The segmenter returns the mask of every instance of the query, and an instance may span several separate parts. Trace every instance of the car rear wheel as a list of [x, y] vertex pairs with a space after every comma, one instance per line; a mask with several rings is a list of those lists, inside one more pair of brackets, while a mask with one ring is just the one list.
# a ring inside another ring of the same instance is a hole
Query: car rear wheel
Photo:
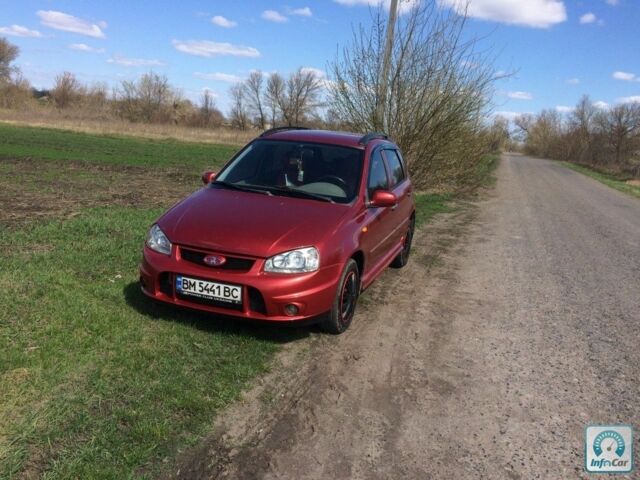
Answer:
[[404, 239], [402, 251], [398, 255], [391, 264], [391, 267], [396, 268], [401, 268], [405, 266], [408, 262], [412, 245], [412, 241], [414, 233], [415, 227], [415, 219], [413, 216], [410, 220], [409, 227]]
[[360, 277], [358, 268], [356, 262], [351, 258], [347, 263], [340, 279], [331, 311], [321, 325], [326, 332], [334, 334], [340, 334], [347, 330], [350, 325], [354, 315], [360, 291]]

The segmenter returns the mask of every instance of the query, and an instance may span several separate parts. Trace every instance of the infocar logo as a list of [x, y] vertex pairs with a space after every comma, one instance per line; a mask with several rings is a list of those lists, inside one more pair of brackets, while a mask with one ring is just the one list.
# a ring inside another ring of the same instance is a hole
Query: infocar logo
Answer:
[[625, 425], [592, 425], [585, 428], [585, 467], [587, 472], [596, 473], [630, 473], [633, 469], [633, 434], [632, 427]]

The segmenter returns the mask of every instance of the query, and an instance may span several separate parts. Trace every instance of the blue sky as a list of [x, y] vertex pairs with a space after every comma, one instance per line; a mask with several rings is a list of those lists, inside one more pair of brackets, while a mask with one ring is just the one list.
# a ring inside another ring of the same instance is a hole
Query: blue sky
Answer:
[[[84, 82], [98, 81], [116, 85], [123, 79], [131, 79], [150, 69], [164, 74], [190, 98], [197, 99], [205, 87], [214, 92], [221, 107], [227, 109], [226, 93], [232, 81], [245, 77], [252, 70], [288, 72], [303, 67], [325, 70], [327, 61], [333, 58], [338, 47], [350, 40], [352, 25], [370, 20], [369, 6], [380, 0], [286, 0], [282, 2], [259, 0], [195, 0], [146, 2], [117, 0], [98, 2], [78, 0], [0, 0], [0, 33], [22, 49], [18, 63], [25, 76], [37, 87], [51, 87], [54, 76], [64, 70], [72, 71]], [[583, 93], [591, 94], [592, 100], [609, 104], [640, 99], [640, 2], [632, 0], [471, 0], [469, 34], [489, 35], [487, 42], [499, 52], [497, 68], [518, 71], [514, 77], [499, 83], [494, 109], [509, 115], [549, 108], [565, 109], [574, 105]], [[457, 8], [457, 0], [437, 0], [442, 8]]]

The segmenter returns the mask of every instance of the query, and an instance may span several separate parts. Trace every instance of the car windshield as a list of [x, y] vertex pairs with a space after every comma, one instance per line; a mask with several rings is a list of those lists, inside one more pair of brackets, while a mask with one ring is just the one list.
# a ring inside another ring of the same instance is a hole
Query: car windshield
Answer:
[[359, 149], [337, 146], [311, 143], [267, 140], [256, 140], [245, 149], [216, 177], [216, 181], [211, 184], [213, 188], [224, 188], [245, 189], [249, 191], [263, 191], [275, 195], [283, 195], [339, 203], [349, 203], [357, 196], [362, 168], [362, 153]]

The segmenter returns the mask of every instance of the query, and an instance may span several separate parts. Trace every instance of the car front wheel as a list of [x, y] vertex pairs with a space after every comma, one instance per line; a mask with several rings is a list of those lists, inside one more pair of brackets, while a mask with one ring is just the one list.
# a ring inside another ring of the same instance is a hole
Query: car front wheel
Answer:
[[327, 316], [322, 325], [323, 329], [329, 333], [336, 334], [340, 334], [347, 330], [350, 325], [354, 315], [360, 291], [360, 280], [359, 271], [356, 263], [353, 259], [349, 259], [342, 274], [336, 293], [331, 312]]

